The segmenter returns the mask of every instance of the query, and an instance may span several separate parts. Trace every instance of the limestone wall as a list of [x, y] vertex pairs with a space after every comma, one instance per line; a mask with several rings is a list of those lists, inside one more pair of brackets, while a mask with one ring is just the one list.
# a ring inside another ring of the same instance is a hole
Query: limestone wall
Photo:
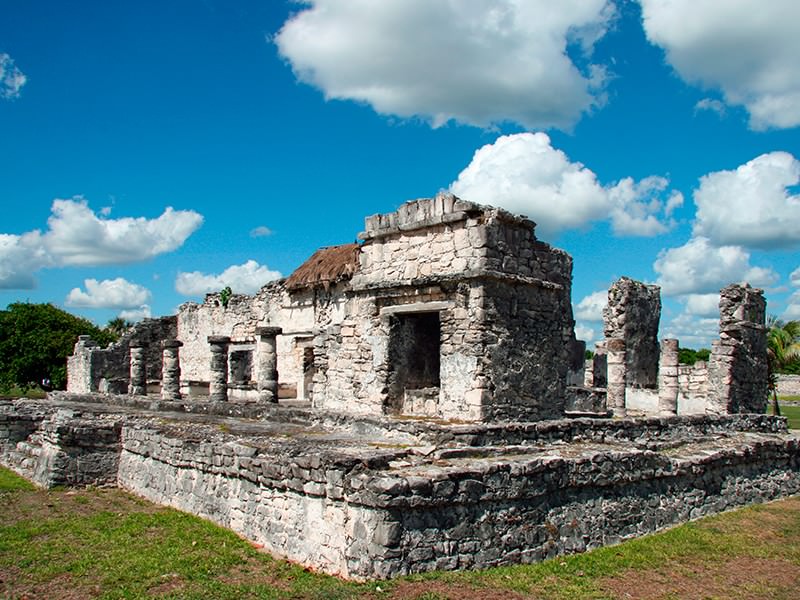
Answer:
[[230, 299], [227, 306], [223, 306], [217, 294], [208, 294], [202, 304], [188, 303], [181, 305], [178, 311], [177, 330], [177, 337], [183, 344], [180, 350], [181, 379], [189, 381], [210, 381], [211, 350], [208, 341], [208, 336], [227, 336], [236, 341], [254, 341], [255, 327], [265, 324], [264, 308], [256, 301], [256, 297], [234, 294]]
[[263, 287], [255, 296], [235, 295], [231, 297], [227, 306], [222, 306], [218, 294], [208, 294], [202, 304], [187, 303], [178, 308], [178, 339], [184, 343], [180, 355], [183, 380], [206, 382], [210, 379], [211, 350], [207, 340], [209, 336], [223, 335], [231, 338], [234, 343], [230, 349], [235, 351], [236, 343], [253, 343], [255, 339], [255, 328], [266, 325], [281, 327], [284, 333], [277, 338], [278, 371], [281, 385], [293, 389], [304, 390], [304, 353], [297, 340], [303, 343], [321, 327], [341, 321], [346, 311], [346, 302], [341, 285], [334, 285], [328, 290], [306, 290], [290, 294], [279, 281]]
[[[356, 303], [343, 322], [320, 335], [316, 345], [315, 406], [367, 414], [390, 412], [425, 415], [449, 419], [481, 420], [527, 418], [553, 418], [563, 415], [566, 378], [574, 327], [570, 303], [572, 262], [568, 255], [536, 240], [533, 222], [498, 209], [467, 203], [447, 193], [434, 198], [406, 203], [396, 212], [367, 218], [359, 272], [352, 278], [350, 294]], [[404, 357], [393, 340], [393, 332], [415, 328], [413, 314], [438, 314], [429, 324], [439, 328], [438, 381], [423, 389], [402, 386]]]
[[766, 408], [768, 389], [768, 376], [765, 316], [766, 304], [762, 290], [736, 284], [728, 286], [720, 291], [720, 339], [712, 343], [712, 349], [709, 361], [709, 386], [708, 403], [710, 412], [747, 412], [762, 413]]
[[0, 407], [0, 463], [39, 485], [48, 488], [61, 485], [81, 486], [88, 485], [107, 485], [116, 483], [119, 457], [119, 440], [122, 422], [118, 417], [93, 415], [88, 419], [69, 409], [45, 411], [19, 404], [3, 403]]
[[779, 396], [800, 396], [800, 375], [788, 375], [783, 374], [778, 375], [777, 392]]
[[[160, 344], [162, 340], [175, 338], [177, 331], [177, 318], [172, 316], [157, 318], [145, 319], [137, 323], [122, 335], [121, 339], [105, 348], [100, 348], [96, 343], [84, 336], [77, 342], [72, 356], [67, 358], [67, 390], [76, 393], [103, 391], [121, 391], [127, 388], [130, 372], [129, 346], [132, 340], [145, 344], [146, 380], [161, 380], [162, 352]], [[107, 389], [101, 390], [102, 385]]]
[[708, 363], [704, 361], [699, 361], [692, 365], [679, 365], [679, 381], [678, 414], [703, 414], [706, 412], [708, 397]]
[[493, 426], [416, 425], [441, 438], [435, 447], [416, 445], [408, 438], [390, 448], [344, 436], [328, 444], [319, 436], [313, 443], [302, 439], [303, 427], [295, 427], [293, 435], [268, 435], [266, 430], [247, 438], [224, 432], [214, 425], [120, 415], [74, 413], [47, 404], [0, 402], [0, 461], [44, 485], [108, 482], [108, 474], [115, 472], [118, 485], [149, 499], [196, 514], [228, 527], [272, 552], [317, 570], [357, 579], [394, 576], [437, 569], [464, 569], [530, 562], [611, 544], [708, 514], [800, 492], [800, 449], [797, 438], [786, 433], [784, 420], [752, 415], [603, 421], [595, 419]]
[[660, 350], [658, 340], [658, 334], [661, 306], [659, 287], [638, 282], [623, 276], [610, 287], [608, 295], [608, 306], [603, 310], [605, 339], [624, 339], [626, 351], [626, 383], [628, 387], [654, 389], [658, 384], [658, 367]]
[[535, 223], [525, 218], [513, 215], [503, 210], [465, 202], [450, 194], [442, 193], [433, 198], [404, 203], [396, 212], [366, 218], [365, 232], [359, 235], [364, 241], [360, 257], [360, 269], [352, 280], [353, 289], [359, 289], [412, 284], [430, 279], [463, 278], [479, 273], [501, 273], [514, 276], [534, 278], [570, 286], [572, 262], [568, 254], [537, 240], [534, 234]]

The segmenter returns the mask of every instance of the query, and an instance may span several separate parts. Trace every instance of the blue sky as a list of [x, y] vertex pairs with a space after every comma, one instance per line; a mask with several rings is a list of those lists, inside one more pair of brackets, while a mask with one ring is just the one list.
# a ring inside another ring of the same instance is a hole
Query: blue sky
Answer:
[[590, 0], [318, 0], [302, 3], [273, 0], [185, 0], [131, 2], [0, 0], [0, 192], [5, 214], [0, 230], [0, 307], [16, 301], [49, 302], [103, 324], [113, 317], [170, 314], [182, 303], [227, 286], [249, 294], [273, 277], [288, 275], [318, 247], [354, 241], [366, 215], [393, 210], [403, 202], [449, 188], [466, 199], [505, 207], [536, 220], [538, 236], [574, 255], [573, 296], [580, 338], [601, 339], [600, 311], [606, 287], [622, 274], [663, 286], [662, 333], [697, 348], [716, 336], [715, 292], [731, 281], [747, 281], [766, 290], [771, 315], [800, 319], [800, 38], [793, 29], [800, 18], [797, 0], [658, 0], [624, 1]]

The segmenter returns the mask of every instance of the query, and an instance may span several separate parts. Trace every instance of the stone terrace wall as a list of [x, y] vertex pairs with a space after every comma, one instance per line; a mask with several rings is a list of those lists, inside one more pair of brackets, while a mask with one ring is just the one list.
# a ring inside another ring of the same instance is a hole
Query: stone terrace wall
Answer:
[[[741, 505], [800, 492], [800, 449], [797, 438], [785, 434], [785, 420], [756, 415], [607, 421], [586, 419], [512, 426], [433, 426], [422, 423], [412, 426], [458, 434], [450, 440], [466, 440], [470, 430], [488, 442], [494, 430], [501, 441], [509, 439], [501, 431], [539, 435], [538, 444], [467, 447], [456, 444], [431, 449], [402, 443], [389, 448], [317, 438], [312, 444], [296, 435], [236, 437], [211, 424], [169, 422], [156, 418], [70, 413], [49, 405], [17, 401], [0, 404], [0, 459], [20, 471], [16, 457], [26, 445], [44, 449], [26, 467], [31, 473], [71, 473], [90, 450], [101, 446], [105, 456], [120, 452], [117, 480], [121, 486], [154, 501], [201, 515], [236, 531], [278, 555], [288, 557], [310, 567], [351, 578], [387, 577], [435, 569], [477, 568], [534, 561], [566, 553], [583, 551]], [[41, 476], [44, 485], [83, 480]], [[103, 463], [102, 473], [115, 469], [111, 463]]]
[[709, 365], [709, 411], [718, 413], [743, 412], [763, 413], [766, 408], [768, 392], [768, 376], [765, 316], [766, 304], [762, 290], [752, 288], [748, 285], [735, 284], [722, 289], [720, 293], [720, 339], [713, 342]]
[[608, 294], [608, 306], [603, 310], [605, 339], [621, 339], [625, 341], [626, 355], [626, 386], [636, 388], [656, 388], [658, 383], [658, 368], [660, 352], [658, 333], [661, 308], [660, 290], [658, 286], [645, 284], [623, 276], [610, 287]]
[[0, 462], [39, 485], [48, 488], [59, 485], [112, 485], [116, 483], [120, 450], [121, 419], [113, 416], [101, 416], [93, 415], [89, 418], [79, 418], [69, 409], [46, 411], [23, 405], [0, 402]]

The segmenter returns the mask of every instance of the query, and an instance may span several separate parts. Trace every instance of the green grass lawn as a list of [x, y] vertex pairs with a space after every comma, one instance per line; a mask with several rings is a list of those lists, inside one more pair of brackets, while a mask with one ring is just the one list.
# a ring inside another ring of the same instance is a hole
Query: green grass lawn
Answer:
[[0, 467], [0, 599], [50, 598], [291, 599], [413, 599], [418, 600], [551, 598], [558, 599], [649, 598], [796, 598], [800, 572], [800, 497], [739, 510], [678, 527], [662, 533], [580, 555], [562, 557], [533, 565], [497, 568], [476, 572], [438, 572], [394, 580], [353, 583], [322, 575], [268, 556], [232, 533], [193, 516], [156, 506], [116, 489], [39, 490]]
[[788, 421], [788, 427], [791, 429], [800, 429], [800, 406], [781, 405], [781, 415], [787, 417]]
[[24, 390], [18, 387], [14, 387], [6, 390], [0, 390], [0, 398], [21, 398], [42, 399], [46, 397], [46, 392], [38, 387], [30, 388]]

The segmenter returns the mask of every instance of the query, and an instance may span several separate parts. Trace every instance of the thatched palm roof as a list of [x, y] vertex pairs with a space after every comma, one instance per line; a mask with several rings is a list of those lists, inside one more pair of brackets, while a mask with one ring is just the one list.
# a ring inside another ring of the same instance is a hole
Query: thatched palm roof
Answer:
[[288, 277], [285, 283], [287, 290], [294, 291], [320, 286], [327, 290], [331, 284], [350, 279], [357, 270], [359, 265], [359, 258], [360, 246], [356, 243], [320, 248]]

